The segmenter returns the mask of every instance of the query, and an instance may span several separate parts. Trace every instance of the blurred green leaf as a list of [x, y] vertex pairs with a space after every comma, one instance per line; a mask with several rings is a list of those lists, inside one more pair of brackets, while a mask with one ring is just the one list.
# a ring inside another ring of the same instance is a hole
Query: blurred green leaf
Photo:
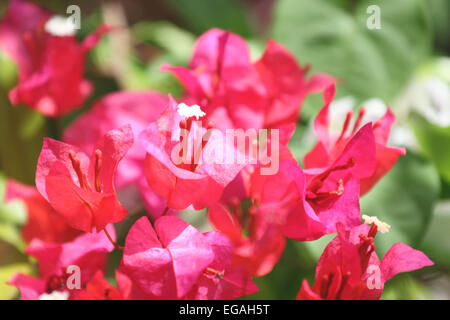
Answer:
[[234, 0], [216, 0], [212, 1], [208, 0], [169, 0], [170, 7], [191, 27], [194, 32], [198, 33], [202, 33], [211, 28], [216, 27], [232, 31], [246, 37], [250, 36], [251, 32], [248, 23], [249, 20], [245, 13], [245, 9], [242, 5], [242, 2]]
[[[425, 1], [419, 0], [374, 1], [363, 0], [359, 1], [293, 0], [280, 0], [276, 8], [273, 29], [273, 37], [288, 47], [302, 63], [311, 62], [314, 71], [327, 72], [343, 80], [343, 84], [338, 91], [339, 96], [350, 95], [354, 96], [362, 101], [372, 97], [378, 97], [387, 101], [391, 100], [405, 84], [415, 68], [429, 51], [431, 44], [431, 31]], [[370, 15], [365, 12], [369, 5], [379, 5], [381, 13], [381, 29], [367, 29], [366, 22]]]
[[439, 203], [434, 210], [431, 222], [421, 246], [421, 250], [427, 253], [427, 254], [431, 260], [445, 268], [450, 270], [450, 201], [448, 200]]
[[6, 189], [6, 179], [0, 172], [0, 223], [3, 222], [19, 225], [21, 225], [25, 223], [27, 215], [25, 206], [22, 200], [11, 200], [7, 202], [5, 201]]
[[[0, 52], [0, 68], [2, 75], [0, 78], [0, 169], [8, 176], [30, 184], [34, 182], [34, 178], [36, 162], [42, 145], [42, 141], [45, 134], [45, 118], [41, 115], [23, 106], [16, 107], [12, 107], [8, 98], [8, 92], [16, 82], [16, 68], [12, 61]], [[2, 70], [6, 70], [5, 74]]]
[[7, 243], [15, 247], [18, 251], [23, 252], [26, 246], [25, 242], [22, 239], [21, 234], [19, 230], [16, 226], [9, 224], [0, 222], [0, 240], [2, 240]]
[[410, 118], [411, 125], [424, 154], [427, 156], [436, 167], [439, 172], [446, 180], [450, 182], [450, 147], [450, 127], [442, 127], [432, 124], [417, 113], [413, 113]]
[[162, 49], [174, 59], [178, 60], [182, 63], [186, 63], [191, 54], [195, 40], [195, 36], [187, 31], [182, 29], [167, 21], [149, 22], [145, 21], [135, 24], [132, 28], [132, 32], [139, 40], [147, 42]]
[[390, 233], [384, 234], [379, 234], [376, 239], [377, 252], [381, 257], [395, 242], [403, 242], [413, 247], [417, 247], [422, 239], [427, 229], [431, 216], [433, 206], [439, 195], [440, 189], [439, 177], [436, 171], [432, 165], [424, 161], [410, 152], [407, 156], [401, 157], [392, 170], [383, 178], [378, 183], [368, 194], [361, 199], [361, 213], [371, 216], [375, 216], [391, 225]]
[[395, 277], [386, 283], [381, 299], [384, 300], [422, 300], [431, 298], [430, 293], [428, 288], [409, 274], [402, 274]]
[[25, 274], [30, 272], [30, 265], [23, 263], [16, 263], [12, 264], [0, 266], [0, 300], [7, 300], [13, 298], [19, 291], [13, 286], [9, 285], [6, 283], [14, 274], [19, 273], [23, 273]]

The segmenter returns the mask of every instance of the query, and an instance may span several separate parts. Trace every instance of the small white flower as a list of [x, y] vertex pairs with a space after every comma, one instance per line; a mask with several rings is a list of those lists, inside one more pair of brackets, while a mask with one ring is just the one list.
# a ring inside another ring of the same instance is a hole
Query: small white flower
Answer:
[[178, 106], [177, 112], [182, 116], [183, 116], [187, 117], [185, 118], [196, 117], [196, 120], [198, 120], [200, 116], [201, 118], [207, 114], [201, 110], [200, 106], [196, 105], [189, 106], [183, 103], [179, 103]]
[[380, 232], [384, 234], [390, 231], [391, 226], [388, 224], [379, 220], [376, 216], [372, 216], [362, 215], [363, 221], [364, 219], [364, 224], [369, 224], [367, 225], [374, 224], [375, 224]]
[[68, 300], [69, 296], [69, 292], [67, 291], [60, 292], [55, 290], [49, 294], [45, 293], [39, 296], [39, 300]]
[[75, 35], [76, 31], [73, 24], [72, 24], [71, 20], [65, 17], [57, 15], [54, 15], [47, 21], [44, 28], [46, 32], [47, 32], [55, 36], [71, 36]]

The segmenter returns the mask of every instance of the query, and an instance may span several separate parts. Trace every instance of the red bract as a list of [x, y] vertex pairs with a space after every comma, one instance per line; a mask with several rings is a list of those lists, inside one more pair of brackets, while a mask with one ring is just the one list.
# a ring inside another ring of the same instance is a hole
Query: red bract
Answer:
[[[130, 123], [134, 133], [139, 133], [158, 118], [167, 105], [168, 101], [167, 97], [159, 93], [123, 91], [109, 94], [94, 103], [93, 107], [74, 121], [64, 132], [63, 141], [78, 147], [87, 154], [92, 153], [98, 140], [110, 130]], [[135, 142], [117, 168], [115, 183], [119, 193], [123, 192], [129, 194], [132, 189], [138, 187], [145, 205], [151, 217], [156, 218], [163, 212], [166, 206], [166, 200], [158, 195], [148, 187], [144, 174], [144, 168], [143, 163], [146, 152], [140, 140], [136, 138]]]
[[434, 264], [422, 252], [414, 249], [403, 243], [396, 243], [390, 248], [381, 261], [375, 252], [374, 238], [379, 227], [375, 224], [371, 226], [361, 225], [347, 231], [342, 224], [337, 226], [338, 235], [325, 249], [317, 265], [314, 286], [310, 289], [308, 282], [304, 280], [297, 299], [329, 299], [333, 300], [346, 299], [379, 299], [382, 293], [384, 283], [399, 273], [416, 270]]
[[[348, 143], [355, 135], [361, 125], [364, 125], [364, 120], [365, 108], [361, 109], [359, 115], [355, 121], [352, 129], [350, 124], [352, 116], [352, 111], [348, 113], [341, 132], [339, 133], [333, 133], [329, 132], [330, 123], [329, 114], [329, 108], [335, 94], [335, 86], [333, 85], [326, 89], [324, 96], [324, 106], [316, 118], [314, 123], [314, 127], [319, 141], [312, 151], [305, 156], [304, 161], [305, 169], [325, 167], [331, 164], [341, 153]], [[376, 183], [380, 179], [391, 169], [398, 159], [400, 155], [404, 155], [406, 152], [404, 148], [388, 147], [387, 144], [391, 127], [396, 118], [389, 108], [385, 115], [372, 125], [371, 125], [376, 144], [376, 165], [375, 169], [370, 175], [360, 179], [361, 195], [367, 193]]]
[[130, 125], [109, 131], [98, 143], [90, 159], [76, 147], [48, 138], [44, 140], [43, 148], [39, 157], [36, 174], [36, 187], [42, 195], [59, 214], [63, 216], [71, 227], [87, 232], [91, 232], [94, 226], [98, 232], [108, 224], [118, 222], [126, 216], [127, 212], [117, 200], [113, 179], [118, 164], [133, 144], [133, 136]]
[[96, 273], [86, 285], [84, 289], [77, 291], [73, 293], [71, 298], [74, 300], [128, 300], [131, 292], [131, 284], [127, 279], [123, 279], [124, 276], [119, 273], [121, 272], [116, 272], [116, 277], [118, 284], [118, 288], [114, 287], [105, 280], [103, 272], [99, 270]]
[[[141, 133], [140, 138], [147, 152], [144, 165], [146, 178], [150, 187], [157, 193], [167, 199], [167, 208], [178, 209], [184, 209], [191, 205], [196, 209], [201, 209], [217, 201], [220, 197], [225, 186], [234, 179], [239, 172], [246, 164], [245, 156], [241, 164], [237, 161], [239, 152], [234, 147], [233, 143], [224, 138], [224, 134], [218, 130], [213, 129], [211, 124], [205, 129], [190, 117], [184, 117], [177, 112], [177, 103], [170, 97], [169, 105], [156, 122], [151, 124]], [[230, 163], [226, 163], [225, 158], [233, 159]]]
[[218, 29], [211, 29], [202, 35], [196, 42], [194, 53], [188, 69], [181, 67], [163, 66], [162, 70], [172, 71], [185, 87], [187, 92], [185, 99], [191, 103], [199, 104], [207, 115], [207, 120], [213, 121], [219, 129], [234, 128], [272, 128], [288, 124], [292, 126], [289, 130], [293, 131], [300, 107], [306, 96], [312, 92], [320, 91], [333, 81], [332, 77], [325, 75], [317, 75], [306, 80], [307, 69], [302, 69], [291, 54], [279, 44], [272, 40], [268, 42], [266, 50], [262, 57], [255, 63], [251, 62], [248, 48], [245, 42], [241, 37], [230, 32]]
[[214, 253], [203, 234], [177, 217], [166, 216], [156, 220], [154, 229], [146, 217], [140, 218], [132, 227], [127, 235], [122, 262], [121, 271], [130, 278], [133, 284], [132, 299], [181, 299], [191, 290], [198, 278], [214, 260]]
[[[217, 204], [210, 207], [208, 211], [208, 217], [211, 224], [218, 230], [226, 235], [231, 241], [234, 247], [234, 252], [233, 263], [237, 269], [241, 269], [246, 274], [258, 277], [268, 274], [279, 260], [285, 248], [285, 239], [281, 230], [280, 221], [276, 220], [277, 209], [281, 209], [281, 205], [269, 211], [261, 208], [250, 208], [245, 215], [242, 211], [240, 201], [235, 201], [228, 207], [222, 204]], [[248, 236], [243, 235], [245, 231], [248, 232]]]
[[71, 228], [65, 221], [49, 204], [34, 187], [23, 185], [10, 179], [7, 184], [7, 188], [6, 199], [9, 200], [19, 198], [23, 200], [26, 206], [27, 212], [27, 221], [22, 230], [22, 235], [25, 241], [29, 242], [34, 239], [38, 239], [50, 243], [60, 243], [70, 241], [80, 234], [80, 231]]
[[0, 24], [0, 47], [15, 60], [19, 67], [19, 84], [10, 91], [9, 95], [12, 105], [22, 103], [48, 116], [59, 116], [81, 106], [91, 90], [91, 84], [83, 78], [84, 61], [86, 52], [96, 45], [101, 36], [108, 28], [100, 27], [95, 33], [90, 35], [80, 44], [73, 35], [73, 31], [65, 34], [62, 29], [67, 26], [57, 26], [59, 30], [54, 30], [51, 23], [55, 16], [50, 18], [50, 13], [33, 4], [20, 0], [11, 0], [6, 14]]
[[[246, 176], [244, 180], [243, 175], [227, 187], [226, 196], [221, 199], [221, 203], [210, 206], [208, 210], [208, 218], [211, 224], [229, 238], [235, 247], [234, 254], [234, 264], [244, 270], [248, 274], [259, 277], [268, 274], [279, 260], [284, 250], [286, 241], [282, 229], [288, 212], [298, 205], [298, 196], [287, 184], [295, 184], [288, 169], [282, 162], [278, 172], [272, 175], [262, 175], [260, 166], [255, 167], [253, 171], [245, 170]], [[294, 165], [295, 161], [287, 148], [281, 147], [281, 158], [285, 159]]]
[[[47, 244], [39, 240], [33, 240], [25, 252], [37, 259], [39, 264], [39, 278], [36, 278], [21, 274], [14, 275], [8, 282], [16, 287], [22, 292], [21, 299], [26, 300], [31, 299], [33, 300], [41, 298], [43, 294], [56, 294], [66, 292], [70, 293], [64, 298], [68, 298], [76, 288], [67, 287], [67, 281], [72, 272], [66, 268], [73, 266], [78, 266], [80, 273], [80, 285], [83, 285], [91, 279], [98, 270], [103, 270], [106, 265], [107, 257], [107, 253], [113, 250], [114, 247], [105, 235], [100, 233], [91, 233], [78, 236], [73, 241], [60, 244]], [[113, 239], [115, 239], [115, 233], [114, 229], [111, 225], [107, 230]]]

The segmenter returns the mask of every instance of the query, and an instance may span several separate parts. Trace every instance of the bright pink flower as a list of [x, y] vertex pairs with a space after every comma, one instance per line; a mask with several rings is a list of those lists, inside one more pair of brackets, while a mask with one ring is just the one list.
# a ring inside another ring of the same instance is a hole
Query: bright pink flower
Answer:
[[44, 139], [43, 147], [38, 160], [36, 175], [36, 185], [38, 190], [42, 195], [59, 214], [63, 216], [71, 227], [87, 232], [91, 232], [93, 227], [100, 231], [108, 224], [120, 221], [126, 216], [127, 212], [117, 200], [113, 179], [118, 164], [133, 144], [133, 135], [130, 125], [109, 131], [98, 143], [90, 159], [76, 147], [48, 138]]
[[384, 283], [399, 273], [413, 271], [433, 264], [423, 252], [413, 249], [404, 243], [396, 243], [391, 247], [380, 262], [375, 250], [374, 239], [379, 228], [374, 224], [370, 227], [366, 225], [361, 225], [347, 231], [343, 225], [337, 225], [338, 235], [325, 249], [317, 265], [314, 285], [311, 289], [308, 283], [305, 279], [296, 299], [327, 299], [331, 300], [350, 299], [379, 299], [384, 287]]
[[[259, 166], [252, 168], [247, 167], [244, 174], [227, 187], [226, 193], [219, 203], [208, 208], [208, 219], [215, 228], [225, 234], [231, 241], [234, 247], [234, 265], [244, 270], [248, 274], [259, 277], [269, 273], [279, 260], [284, 250], [286, 241], [282, 228], [289, 210], [298, 205], [298, 195], [290, 190], [286, 183], [295, 184], [282, 162], [278, 172], [272, 175], [262, 175]], [[280, 158], [294, 164], [295, 160], [286, 147], [281, 147]], [[246, 203], [251, 203], [248, 208], [244, 209]]]
[[[134, 133], [138, 134], [158, 118], [167, 106], [168, 101], [167, 96], [158, 93], [146, 92], [121, 91], [109, 94], [94, 103], [92, 108], [74, 121], [64, 132], [63, 141], [79, 148], [86, 154], [90, 154], [94, 151], [96, 142], [109, 131], [115, 128], [130, 124]], [[150, 189], [145, 178], [143, 162], [146, 154], [144, 147], [139, 139], [135, 139], [135, 142], [117, 168], [115, 179], [115, 184], [119, 193], [134, 194], [138, 188], [147, 211], [152, 218], [158, 218], [166, 207], [166, 200]], [[136, 206], [132, 202], [131, 207]]]
[[51, 243], [60, 243], [70, 241], [80, 234], [78, 230], [71, 228], [65, 221], [49, 204], [34, 187], [23, 185], [13, 180], [8, 180], [7, 185], [6, 200], [10, 200], [18, 198], [22, 199], [26, 205], [27, 213], [27, 221], [22, 230], [22, 235], [25, 241], [29, 242], [34, 239], [38, 239], [44, 242]]
[[[157, 193], [168, 200], [167, 207], [174, 209], [184, 209], [191, 205], [196, 209], [201, 209], [219, 200], [224, 188], [230, 183], [247, 163], [244, 156], [242, 163], [237, 162], [239, 152], [230, 141], [226, 140], [223, 133], [209, 125], [207, 129], [201, 127], [197, 121], [193, 121], [192, 117], [186, 118], [177, 112], [177, 103], [170, 97], [169, 105], [156, 122], [152, 123], [141, 133], [140, 138], [147, 152], [144, 165], [146, 178], [150, 187]], [[236, 160], [227, 163], [225, 158], [227, 155]]]
[[[282, 155], [280, 158], [279, 173], [273, 176], [264, 176], [257, 172], [252, 176], [251, 185], [253, 192], [259, 193], [260, 201], [274, 203], [278, 201], [284, 204], [282, 215], [284, 236], [301, 241], [317, 239], [326, 234], [336, 232], [335, 226], [339, 221], [349, 228], [360, 224], [359, 192], [359, 180], [372, 174], [375, 164], [375, 142], [371, 128], [367, 125], [358, 131], [339, 156], [331, 165], [323, 168], [302, 170], [291, 156]], [[266, 183], [272, 187], [266, 187], [266, 191], [262, 188]]]
[[307, 68], [303, 69], [299, 66], [295, 58], [284, 48], [279, 44], [272, 40], [268, 42], [266, 50], [262, 57], [255, 63], [251, 62], [248, 48], [244, 40], [238, 35], [219, 29], [211, 29], [198, 38], [192, 59], [188, 68], [164, 65], [161, 70], [170, 71], [182, 82], [187, 92], [186, 100], [190, 103], [200, 105], [207, 115], [207, 120], [213, 121], [218, 129], [235, 128], [271, 128], [278, 127], [288, 124], [290, 128], [283, 128], [293, 132], [302, 102], [308, 94], [322, 90], [333, 81], [332, 77], [325, 75], [316, 75], [306, 80]]
[[[329, 114], [329, 107], [335, 95], [335, 86], [332, 85], [326, 89], [324, 96], [324, 106], [315, 119], [314, 126], [319, 141], [312, 151], [305, 156], [304, 163], [306, 169], [325, 167], [331, 164], [339, 156], [350, 140], [354, 137], [360, 126], [364, 125], [364, 116], [365, 110], [363, 107], [354, 123], [353, 128], [349, 128], [352, 116], [352, 111], [348, 113], [341, 132], [339, 133], [333, 133], [329, 132], [330, 123]], [[375, 139], [376, 145], [376, 167], [371, 175], [360, 179], [361, 195], [367, 193], [376, 183], [380, 179], [391, 169], [398, 159], [400, 155], [404, 155], [406, 151], [402, 148], [390, 147], [387, 146], [390, 130], [395, 118], [395, 117], [389, 108], [385, 115], [372, 125], [371, 125]]]
[[[225, 234], [230, 240], [234, 247], [234, 252], [233, 263], [237, 269], [241, 269], [246, 274], [258, 277], [263, 276], [271, 272], [276, 263], [278, 262], [284, 250], [286, 242], [282, 232], [280, 221], [277, 220], [277, 210], [282, 209], [281, 205], [269, 211], [262, 208], [250, 208], [245, 215], [242, 211], [240, 201], [235, 201], [228, 207], [222, 204], [216, 204], [208, 208], [208, 217], [211, 224], [219, 231]], [[248, 236], [244, 236], [244, 231], [248, 231]]]
[[9, 92], [9, 96], [13, 106], [22, 103], [48, 116], [59, 116], [81, 106], [91, 90], [91, 84], [83, 78], [84, 61], [86, 52], [96, 45], [102, 34], [107, 31], [107, 27], [100, 27], [95, 33], [90, 35], [80, 44], [72, 34], [60, 35], [52, 30], [49, 23], [51, 14], [38, 6], [21, 0], [11, 0], [8, 10], [0, 23], [0, 47], [15, 60], [19, 67], [19, 84]]
[[[112, 251], [114, 247], [108, 239], [103, 233], [87, 233], [79, 236], [72, 241], [59, 244], [49, 244], [36, 239], [31, 242], [30, 246], [26, 249], [26, 253], [36, 258], [39, 264], [39, 278], [35, 278], [27, 275], [19, 274], [14, 275], [8, 282], [16, 287], [22, 292], [21, 299], [26, 300], [33, 300], [37, 299], [44, 294], [49, 294], [67, 291], [71, 294], [77, 288], [71, 288], [67, 286], [67, 280], [71, 276], [73, 271], [67, 269], [70, 265], [79, 267], [80, 275], [80, 284], [83, 285], [89, 281], [95, 274], [99, 270], [103, 270], [106, 265], [107, 257], [107, 253]], [[107, 229], [112, 238], [115, 239], [115, 232], [113, 226], [108, 226]]]
[[227, 237], [219, 232], [210, 232], [203, 235], [210, 246], [214, 253], [214, 259], [210, 265], [205, 269], [190, 292], [186, 295], [185, 299], [206, 300], [225, 300], [232, 299], [251, 294], [257, 291], [258, 289], [248, 274], [238, 267], [232, 265], [233, 251], [233, 247]]
[[214, 252], [203, 234], [177, 217], [166, 216], [157, 219], [153, 228], [147, 217], [140, 218], [132, 227], [127, 236], [120, 270], [132, 280], [133, 288], [132, 299], [181, 299], [191, 290], [199, 277], [214, 260]]

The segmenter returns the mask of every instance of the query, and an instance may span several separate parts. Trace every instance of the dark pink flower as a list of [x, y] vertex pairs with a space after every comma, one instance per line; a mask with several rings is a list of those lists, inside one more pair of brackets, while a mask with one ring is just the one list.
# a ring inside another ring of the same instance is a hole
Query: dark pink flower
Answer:
[[[375, 143], [373, 134], [370, 126], [366, 125], [355, 135], [335, 161], [326, 167], [314, 169], [302, 170], [293, 158], [285, 155], [280, 158], [279, 172], [273, 176], [264, 176], [257, 172], [252, 176], [251, 189], [258, 194], [262, 202], [284, 203], [282, 217], [283, 232], [286, 237], [301, 241], [317, 239], [326, 234], [336, 232], [335, 226], [337, 222], [341, 222], [347, 227], [352, 227], [360, 224], [359, 191], [359, 180], [372, 174], [375, 164]], [[270, 187], [266, 187], [267, 191], [263, 192], [263, 186], [269, 183]]]
[[128, 300], [131, 292], [131, 283], [128, 282], [124, 287], [123, 276], [117, 270], [116, 274], [116, 278], [118, 283], [118, 288], [111, 285], [104, 277], [104, 273], [100, 270], [95, 273], [95, 274], [85, 286], [82, 290], [77, 290], [72, 294], [71, 299], [76, 300]]
[[[364, 117], [365, 109], [362, 108], [351, 129], [350, 124], [352, 116], [352, 111], [348, 113], [342, 129], [340, 133], [334, 133], [329, 131], [330, 124], [329, 113], [329, 108], [335, 94], [335, 86], [332, 85], [326, 89], [324, 96], [324, 106], [315, 119], [314, 126], [319, 141], [312, 151], [305, 156], [304, 163], [306, 169], [315, 168], [327, 167], [339, 157], [342, 151], [355, 135], [360, 127], [364, 125]], [[371, 125], [376, 145], [376, 153], [375, 151], [376, 163], [375, 170], [368, 176], [360, 177], [361, 196], [369, 191], [376, 183], [380, 179], [391, 169], [398, 159], [400, 155], [404, 155], [406, 151], [402, 148], [391, 147], [387, 146], [390, 130], [395, 118], [389, 107], [386, 114], [376, 122]]]
[[13, 106], [22, 103], [48, 116], [59, 116], [81, 106], [85, 99], [91, 91], [91, 84], [83, 78], [84, 61], [86, 52], [96, 45], [102, 34], [106, 32], [108, 28], [102, 26], [97, 31], [86, 38], [82, 43], [78, 43], [72, 32], [62, 33], [64, 26], [59, 26], [59, 30], [55, 30], [52, 19], [56, 20], [55, 16], [51, 17], [50, 13], [36, 5], [22, 0], [11, 0], [6, 14], [0, 23], [0, 47], [15, 60], [19, 68], [19, 84], [9, 92], [9, 96]]
[[[202, 126], [200, 121], [193, 121], [193, 117], [186, 117], [178, 113], [179, 105], [170, 97], [169, 105], [156, 122], [152, 123], [141, 133], [140, 138], [147, 152], [144, 165], [146, 178], [149, 185], [155, 192], [166, 199], [168, 208], [177, 209], [184, 209], [191, 205], [196, 209], [201, 209], [219, 200], [222, 193], [227, 184], [232, 181], [243, 167], [247, 164], [246, 157], [242, 157], [242, 162], [238, 162], [239, 152], [234, 146], [233, 142], [226, 139], [223, 133], [215, 129], [210, 123], [206, 129]], [[233, 161], [227, 162], [225, 157], [229, 157]]]
[[[64, 132], [63, 141], [79, 148], [86, 154], [91, 154], [96, 146], [96, 142], [109, 131], [130, 123], [133, 132], [137, 134], [146, 128], [149, 124], [157, 119], [167, 106], [168, 101], [167, 96], [153, 92], [121, 91], [106, 95], [94, 103], [91, 109], [75, 120]], [[115, 182], [118, 192], [131, 196], [126, 197], [139, 199], [138, 191], [150, 216], [154, 218], [159, 217], [166, 207], [166, 200], [155, 193], [148, 185], [144, 175], [144, 160], [146, 153], [144, 147], [139, 139], [135, 139], [135, 142], [117, 168]], [[130, 203], [129, 207], [135, 207], [136, 203]]]
[[71, 227], [90, 233], [94, 227], [99, 231], [108, 224], [120, 221], [126, 216], [127, 212], [117, 200], [114, 183], [114, 174], [118, 164], [133, 144], [133, 134], [129, 125], [118, 129], [111, 130], [98, 142], [94, 152], [90, 158], [76, 147], [48, 138], [44, 140], [43, 148], [39, 157], [36, 174], [36, 185], [39, 192], [61, 216], [63, 216]]
[[284, 48], [279, 44], [272, 40], [268, 42], [266, 50], [262, 57], [255, 63], [251, 62], [248, 48], [245, 42], [241, 37], [230, 32], [218, 29], [211, 29], [199, 37], [195, 45], [194, 53], [188, 68], [163, 65], [162, 70], [173, 72], [186, 89], [187, 93], [185, 100], [192, 104], [200, 105], [207, 115], [207, 121], [213, 121], [218, 129], [237, 128], [269, 128], [282, 127], [289, 132], [293, 132], [300, 108], [303, 101], [308, 94], [322, 90], [333, 81], [332, 77], [325, 75], [316, 75], [308, 79], [306, 78], [307, 68], [303, 69], [299, 66], [295, 58]]
[[338, 235], [325, 249], [317, 265], [314, 285], [311, 289], [308, 283], [305, 279], [296, 299], [326, 299], [330, 300], [351, 299], [379, 299], [384, 287], [384, 283], [399, 273], [412, 271], [434, 264], [421, 251], [413, 249], [404, 243], [396, 243], [391, 247], [380, 262], [375, 250], [374, 239], [379, 229], [385, 231], [387, 225], [377, 220], [371, 227], [364, 224], [348, 230], [342, 225], [337, 225]]
[[[45, 298], [41, 295], [54, 295], [55, 297], [64, 297], [68, 299], [72, 293], [78, 289], [67, 286], [67, 281], [72, 274], [68, 267], [75, 266], [79, 268], [80, 284], [82, 286], [88, 282], [95, 274], [98, 270], [103, 270], [106, 265], [107, 257], [107, 253], [112, 251], [114, 247], [105, 235], [101, 233], [87, 233], [79, 236], [70, 242], [49, 244], [37, 239], [33, 240], [30, 245], [26, 250], [26, 253], [32, 256], [38, 261], [39, 267], [39, 278], [32, 277], [27, 275], [17, 274], [10, 279], [8, 283], [17, 287], [21, 292], [21, 300], [33, 300]], [[114, 240], [115, 238], [115, 232], [113, 226], [107, 226], [108, 232]], [[70, 284], [77, 284], [75, 280]]]
[[23, 200], [27, 210], [27, 221], [22, 230], [22, 235], [25, 241], [29, 242], [34, 239], [38, 239], [50, 243], [60, 243], [70, 241], [80, 234], [80, 231], [72, 228], [66, 223], [65, 219], [58, 214], [49, 204], [47, 200], [33, 187], [24, 185], [12, 180], [8, 180], [7, 185], [6, 200], [10, 200], [19, 198]]

